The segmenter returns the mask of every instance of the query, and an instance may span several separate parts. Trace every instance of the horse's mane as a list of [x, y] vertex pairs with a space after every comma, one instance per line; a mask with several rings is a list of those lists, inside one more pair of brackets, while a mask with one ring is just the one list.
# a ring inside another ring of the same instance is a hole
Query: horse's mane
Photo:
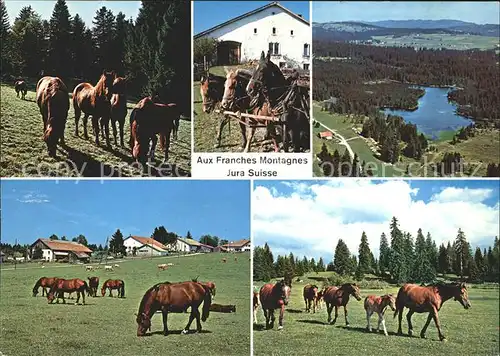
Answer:
[[145, 307], [146, 302], [148, 298], [153, 291], [158, 291], [160, 286], [164, 284], [172, 284], [169, 282], [161, 282], [154, 285], [147, 290], [141, 300], [139, 308], [139, 314], [143, 313], [143, 311]]
[[252, 71], [247, 69], [241, 68], [236, 70], [236, 75], [241, 76], [245, 78], [248, 78], [248, 80], [252, 77], [253, 73]]
[[105, 89], [106, 75], [107, 74], [103, 73], [100, 78], [95, 87], [94, 88], [97, 95], [98, 96], [106, 95], [105, 94]]

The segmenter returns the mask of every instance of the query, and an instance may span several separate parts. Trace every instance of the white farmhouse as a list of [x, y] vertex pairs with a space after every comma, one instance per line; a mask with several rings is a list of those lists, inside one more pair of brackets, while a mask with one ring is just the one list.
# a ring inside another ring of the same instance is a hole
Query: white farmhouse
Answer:
[[125, 239], [123, 243], [127, 253], [127, 255], [133, 255], [134, 249], [138, 255], [154, 256], [161, 255], [166, 255], [168, 248], [159, 242], [152, 238], [135, 236], [130, 236]]
[[294, 67], [309, 70], [310, 64], [312, 34], [309, 22], [304, 19], [301, 14], [295, 14], [275, 1], [271, 3], [202, 32], [194, 36], [195, 40], [199, 38], [213, 38], [218, 40], [219, 44], [217, 50], [217, 65], [237, 64], [259, 59], [262, 51], [271, 51], [271, 60], [281, 68], [286, 67]]

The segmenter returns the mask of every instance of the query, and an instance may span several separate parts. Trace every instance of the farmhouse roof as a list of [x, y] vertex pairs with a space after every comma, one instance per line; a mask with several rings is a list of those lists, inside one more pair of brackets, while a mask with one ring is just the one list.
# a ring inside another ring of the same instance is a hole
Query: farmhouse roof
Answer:
[[222, 245], [222, 247], [229, 248], [227, 247], [239, 248], [237, 247], [242, 247], [250, 243], [250, 240], [248, 239], [244, 239], [234, 242]]
[[330, 131], [323, 131], [325, 132], [320, 132], [320, 136], [321, 138], [328, 137], [332, 137], [333, 135], [334, 134]]
[[216, 30], [224, 27], [230, 24], [268, 9], [273, 7], [277, 7], [294, 18], [304, 23], [310, 27], [310, 23], [301, 16], [289, 10], [280, 4], [276, 0], [266, 5], [251, 11], [220, 24], [204, 31], [195, 35], [194, 38], [196, 39], [212, 32]]
[[188, 238], [179, 238], [179, 240], [180, 240], [187, 244], [191, 246], [200, 246], [203, 245], [199, 242], [195, 240]]
[[51, 250], [64, 251], [79, 252], [88, 253], [92, 253], [92, 250], [85, 246], [79, 243], [70, 241], [54, 240], [39, 238], [31, 245], [33, 246], [40, 241]]
[[144, 245], [151, 245], [163, 250], [167, 250], [167, 247], [161, 243], [152, 238], [135, 236], [129, 236], [126, 240], [129, 238], [131, 238], [135, 240]]
[[139, 250], [145, 247], [149, 247], [159, 252], [166, 252], [166, 249], [163, 249], [157, 246], [150, 244], [146, 244], [142, 245], [142, 246], [138, 248]]
[[205, 247], [210, 249], [214, 249], [214, 247], [212, 246], [200, 243], [199, 245], [202, 247]]

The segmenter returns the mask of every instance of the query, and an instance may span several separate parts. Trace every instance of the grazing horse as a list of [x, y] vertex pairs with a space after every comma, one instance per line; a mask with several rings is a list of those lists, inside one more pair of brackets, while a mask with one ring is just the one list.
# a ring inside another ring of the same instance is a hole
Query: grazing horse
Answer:
[[158, 264], [157, 267], [159, 270], [166, 270], [168, 268], [167, 264]]
[[253, 314], [254, 324], [257, 324], [257, 311], [260, 304], [259, 299], [259, 292], [255, 292], [254, 290], [253, 295]]
[[99, 123], [105, 130], [105, 134], [107, 145], [110, 146], [109, 133], [109, 122], [111, 111], [111, 99], [113, 92], [113, 85], [116, 75], [114, 71], [110, 72], [104, 71], [95, 87], [89, 83], [80, 83], [74, 88], [73, 95], [73, 104], [75, 115], [75, 135], [78, 136], [78, 128], [81, 112], [84, 113], [83, 123], [84, 129], [84, 137], [88, 139], [87, 125], [88, 117], [92, 115], [92, 125], [94, 132], [96, 145], [99, 145]]
[[21, 99], [24, 100], [27, 93], [27, 86], [24, 80], [19, 80], [15, 82], [15, 89], [17, 97], [19, 97], [19, 94], [21, 94]]
[[109, 289], [109, 297], [113, 297], [112, 292], [112, 290], [117, 290], [118, 292], [117, 297], [125, 298], [125, 284], [123, 280], [117, 280], [107, 279], [103, 284], [101, 290], [101, 295], [104, 297], [106, 293], [106, 289]]
[[89, 290], [88, 284], [84, 281], [80, 279], [72, 279], [68, 280], [64, 279], [57, 279], [55, 283], [52, 286], [47, 296], [48, 304], [52, 303], [57, 296], [56, 302], [58, 303], [60, 298], [62, 298], [64, 304], [66, 302], [64, 298], [64, 293], [70, 293], [77, 292], [77, 298], [74, 305], [77, 305], [81, 295], [82, 297], [82, 304], [85, 305], [85, 292], [88, 292]]
[[88, 271], [93, 271], [94, 270], [93, 266], [85, 266], [87, 272]]
[[147, 330], [151, 328], [151, 319], [157, 310], [161, 310], [163, 317], [163, 331], [164, 335], [168, 335], [167, 317], [169, 312], [178, 313], [182, 313], [191, 308], [189, 320], [187, 326], [182, 330], [182, 334], [187, 334], [193, 320], [196, 319], [197, 331], [200, 332], [202, 328], [200, 321], [200, 316], [199, 307], [203, 302], [203, 307], [201, 317], [201, 321], [205, 322], [209, 316], [211, 301], [211, 293], [209, 288], [199, 283], [190, 281], [189, 282], [173, 283], [166, 282], [157, 284], [146, 291], [140, 303], [136, 321], [138, 325], [137, 336], [144, 336]]
[[89, 288], [88, 295], [93, 297], [97, 297], [97, 293], [99, 282], [99, 277], [88, 277], [89, 284], [88, 282]]
[[315, 285], [308, 284], [306, 285], [305, 285], [303, 290], [303, 294], [305, 305], [306, 312], [310, 312], [311, 306], [313, 307], [313, 313], [317, 312], [316, 311], [316, 302], [315, 302], [318, 297], [318, 287]]
[[149, 152], [149, 157], [153, 160], [156, 146], [158, 140], [156, 134], [160, 133], [160, 145], [163, 150], [165, 155], [164, 162], [168, 162], [168, 157], [171, 133], [176, 121], [180, 119], [180, 112], [176, 104], [162, 104], [156, 103], [149, 97], [141, 99], [130, 115], [130, 147], [134, 158], [139, 162], [144, 164], [147, 160], [150, 139], [152, 142], [151, 150]]
[[47, 289], [50, 289], [55, 282], [59, 278], [55, 277], [49, 277], [51, 278], [45, 277], [41, 277], [35, 284], [33, 290], [33, 297], [36, 297], [38, 293], [39, 287], [42, 287], [42, 296], [47, 295]]
[[[199, 283], [208, 288], [209, 288], [210, 291], [212, 295], [212, 299], [215, 299], [216, 293], [216, 286], [214, 282], [208, 281], [210, 282], [197, 282]], [[196, 282], [196, 280], [193, 281]]]
[[388, 335], [385, 324], [384, 314], [388, 306], [395, 312], [395, 304], [396, 300], [392, 294], [382, 295], [384, 296], [379, 297], [372, 295], [366, 296], [364, 303], [364, 308], [366, 312], [367, 324], [367, 329], [370, 333], [372, 330], [370, 323], [370, 318], [373, 313], [377, 313], [379, 317], [376, 332], [378, 333], [381, 323], [382, 325], [385, 336], [389, 336]]
[[44, 141], [47, 143], [48, 153], [51, 157], [56, 157], [56, 147], [58, 143], [64, 144], [64, 132], [69, 109], [69, 93], [67, 88], [60, 78], [47, 76], [40, 79], [37, 84], [36, 91], [36, 101], [43, 119], [44, 131]]
[[[338, 307], [343, 306], [344, 310], [346, 326], [349, 326], [347, 304], [351, 295], [355, 297], [360, 302], [361, 298], [359, 287], [354, 283], [346, 283], [340, 287], [331, 286], [326, 289], [323, 297], [326, 305], [327, 306], [328, 320], [327, 322], [331, 324], [335, 324], [338, 316]], [[331, 319], [331, 313], [334, 306], [335, 308], [335, 317], [333, 321]]]
[[281, 280], [275, 284], [266, 284], [262, 286], [259, 292], [261, 306], [266, 320], [266, 329], [272, 329], [274, 326], [275, 317], [274, 316], [274, 309], [279, 309], [280, 310], [278, 331], [279, 330], [283, 329], [283, 322], [285, 307], [288, 303], [290, 295], [291, 289], [284, 280]]
[[127, 79], [122, 77], [117, 77], [113, 82], [113, 92], [110, 103], [111, 107], [110, 115], [112, 128], [115, 145], [118, 145], [117, 134], [117, 129], [116, 125], [118, 122], [118, 126], [120, 138], [120, 144], [123, 148], [124, 144], [124, 138], [123, 140], [125, 119], [127, 114], [127, 104], [126, 89]]
[[428, 318], [420, 334], [421, 338], [425, 338], [426, 331], [432, 319], [433, 319], [437, 328], [440, 341], [447, 341], [441, 330], [438, 316], [438, 312], [446, 301], [452, 298], [460, 303], [465, 309], [469, 309], [471, 306], [468, 296], [467, 288], [465, 283], [455, 283], [445, 284], [439, 283], [428, 286], [421, 286], [413, 284], [405, 284], [399, 290], [396, 301], [396, 309], [393, 317], [398, 316], [398, 334], [402, 334], [401, 324], [403, 311], [405, 307], [410, 309], [407, 315], [408, 327], [408, 333], [411, 337], [413, 333], [413, 328], [411, 318], [414, 313], [423, 313], [428, 312]]

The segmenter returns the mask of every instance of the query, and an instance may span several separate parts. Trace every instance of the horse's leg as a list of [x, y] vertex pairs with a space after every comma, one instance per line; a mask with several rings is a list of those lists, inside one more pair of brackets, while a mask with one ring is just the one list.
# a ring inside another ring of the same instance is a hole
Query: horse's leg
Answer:
[[111, 119], [111, 126], [112, 128], [114, 141], [115, 145], [118, 145], [117, 136], [117, 130], [116, 123], [116, 119], [112, 118]]
[[76, 300], [74, 304], [77, 305], [78, 305], [79, 299], [80, 301], [80, 292], [78, 289], [76, 292], [77, 296]]
[[332, 324], [335, 324], [338, 317], [338, 307], [337, 305], [333, 306], [335, 307], [335, 316], [333, 321]]
[[108, 116], [101, 118], [101, 121], [104, 126], [105, 138], [107, 146], [109, 147], [111, 146], [109, 129], [109, 125], [110, 117]]
[[168, 162], [169, 154], [169, 148], [170, 144], [171, 132], [172, 128], [171, 127], [165, 132], [164, 142], [164, 161], [162, 162], [166, 163]]
[[270, 315], [270, 329], [273, 329], [274, 327], [275, 317], [274, 313], [274, 309], [272, 309], [269, 311]]
[[255, 133], [256, 129], [255, 127], [247, 127], [246, 129], [247, 139], [246, 146], [244, 151], [245, 153], [249, 152], [252, 140]]
[[166, 337], [168, 334], [168, 326], [167, 324], [168, 310], [165, 306], [162, 310], [163, 328], [163, 333]]
[[308, 311], [308, 302], [307, 298], [304, 298], [305, 305], [305, 309], [307, 313]]
[[333, 307], [333, 305], [329, 303], [326, 303], [327, 309], [328, 318], [327, 321], [329, 323], [331, 323], [331, 314]]
[[217, 141], [214, 147], [215, 148], [216, 148], [220, 147], [221, 143], [222, 135], [222, 131], [230, 119], [226, 116], [221, 116], [223, 117], [219, 119], [219, 125], [217, 129]]
[[200, 320], [200, 313], [198, 309], [199, 308], [195, 308], [195, 316], [196, 320], [197, 332], [201, 332], [202, 328]]
[[265, 325], [266, 329], [269, 329], [269, 314], [267, 309], [263, 308], [262, 308], [265, 318]]
[[411, 318], [414, 313], [414, 311], [410, 309], [406, 317], [407, 318], [408, 326], [408, 332], [409, 336], [412, 336], [413, 332], [413, 328], [411, 320]]
[[148, 155], [149, 158], [153, 163], [155, 159], [155, 152], [157, 144], [158, 138], [156, 134], [154, 134], [151, 138], [151, 145]]
[[421, 338], [425, 338], [425, 334], [428, 327], [430, 323], [433, 318], [433, 314], [431, 311], [428, 315], [427, 321], [422, 329], [420, 334]]
[[284, 305], [281, 305], [280, 313], [279, 318], [279, 323], [278, 330], [282, 330], [283, 328], [283, 323], [285, 307]]
[[95, 137], [95, 141], [96, 145], [99, 145], [99, 129], [100, 117], [95, 115], [92, 115], [92, 125], [94, 132]]
[[316, 313], [316, 302], [314, 298], [311, 302], [311, 303], [313, 307], [313, 313]]
[[433, 314], [433, 318], [436, 326], [438, 330], [438, 333], [440, 341], [446, 341], [446, 337], [444, 335], [441, 331], [441, 329], [438, 315], [438, 311], [434, 308], [432, 314]]
[[[243, 151], [246, 147], [247, 141], [246, 131], [246, 127], [245, 123], [240, 122], [239, 124], [240, 126], [240, 130], [242, 135], [242, 139], [241, 148]], [[247, 119], [247, 123], [248, 125], [248, 121]]]
[[120, 137], [120, 144], [123, 148], [125, 146], [124, 143], [124, 138], [123, 140], [124, 135], [124, 131], [125, 117], [124, 117], [117, 123], [119, 123]]
[[186, 326], [182, 332], [182, 334], [187, 334], [191, 325], [192, 321], [194, 320], [195, 316], [193, 309], [195, 308], [191, 307], [191, 311], [188, 322]]
[[[379, 326], [381, 322], [383, 329], [385, 337], [386, 336], [388, 336], [388, 333], [386, 328], [384, 316], [383, 314], [379, 314]], [[377, 330], [378, 332], [378, 327]]]
[[253, 313], [254, 320], [254, 324], [257, 324], [258, 323], [257, 318], [257, 308], [254, 308]]
[[343, 306], [344, 310], [345, 318], [346, 326], [349, 326], [348, 315], [348, 313], [346, 305]]
[[371, 313], [368, 311], [366, 311], [367, 326], [366, 328], [370, 333], [372, 330], [370, 324]]

